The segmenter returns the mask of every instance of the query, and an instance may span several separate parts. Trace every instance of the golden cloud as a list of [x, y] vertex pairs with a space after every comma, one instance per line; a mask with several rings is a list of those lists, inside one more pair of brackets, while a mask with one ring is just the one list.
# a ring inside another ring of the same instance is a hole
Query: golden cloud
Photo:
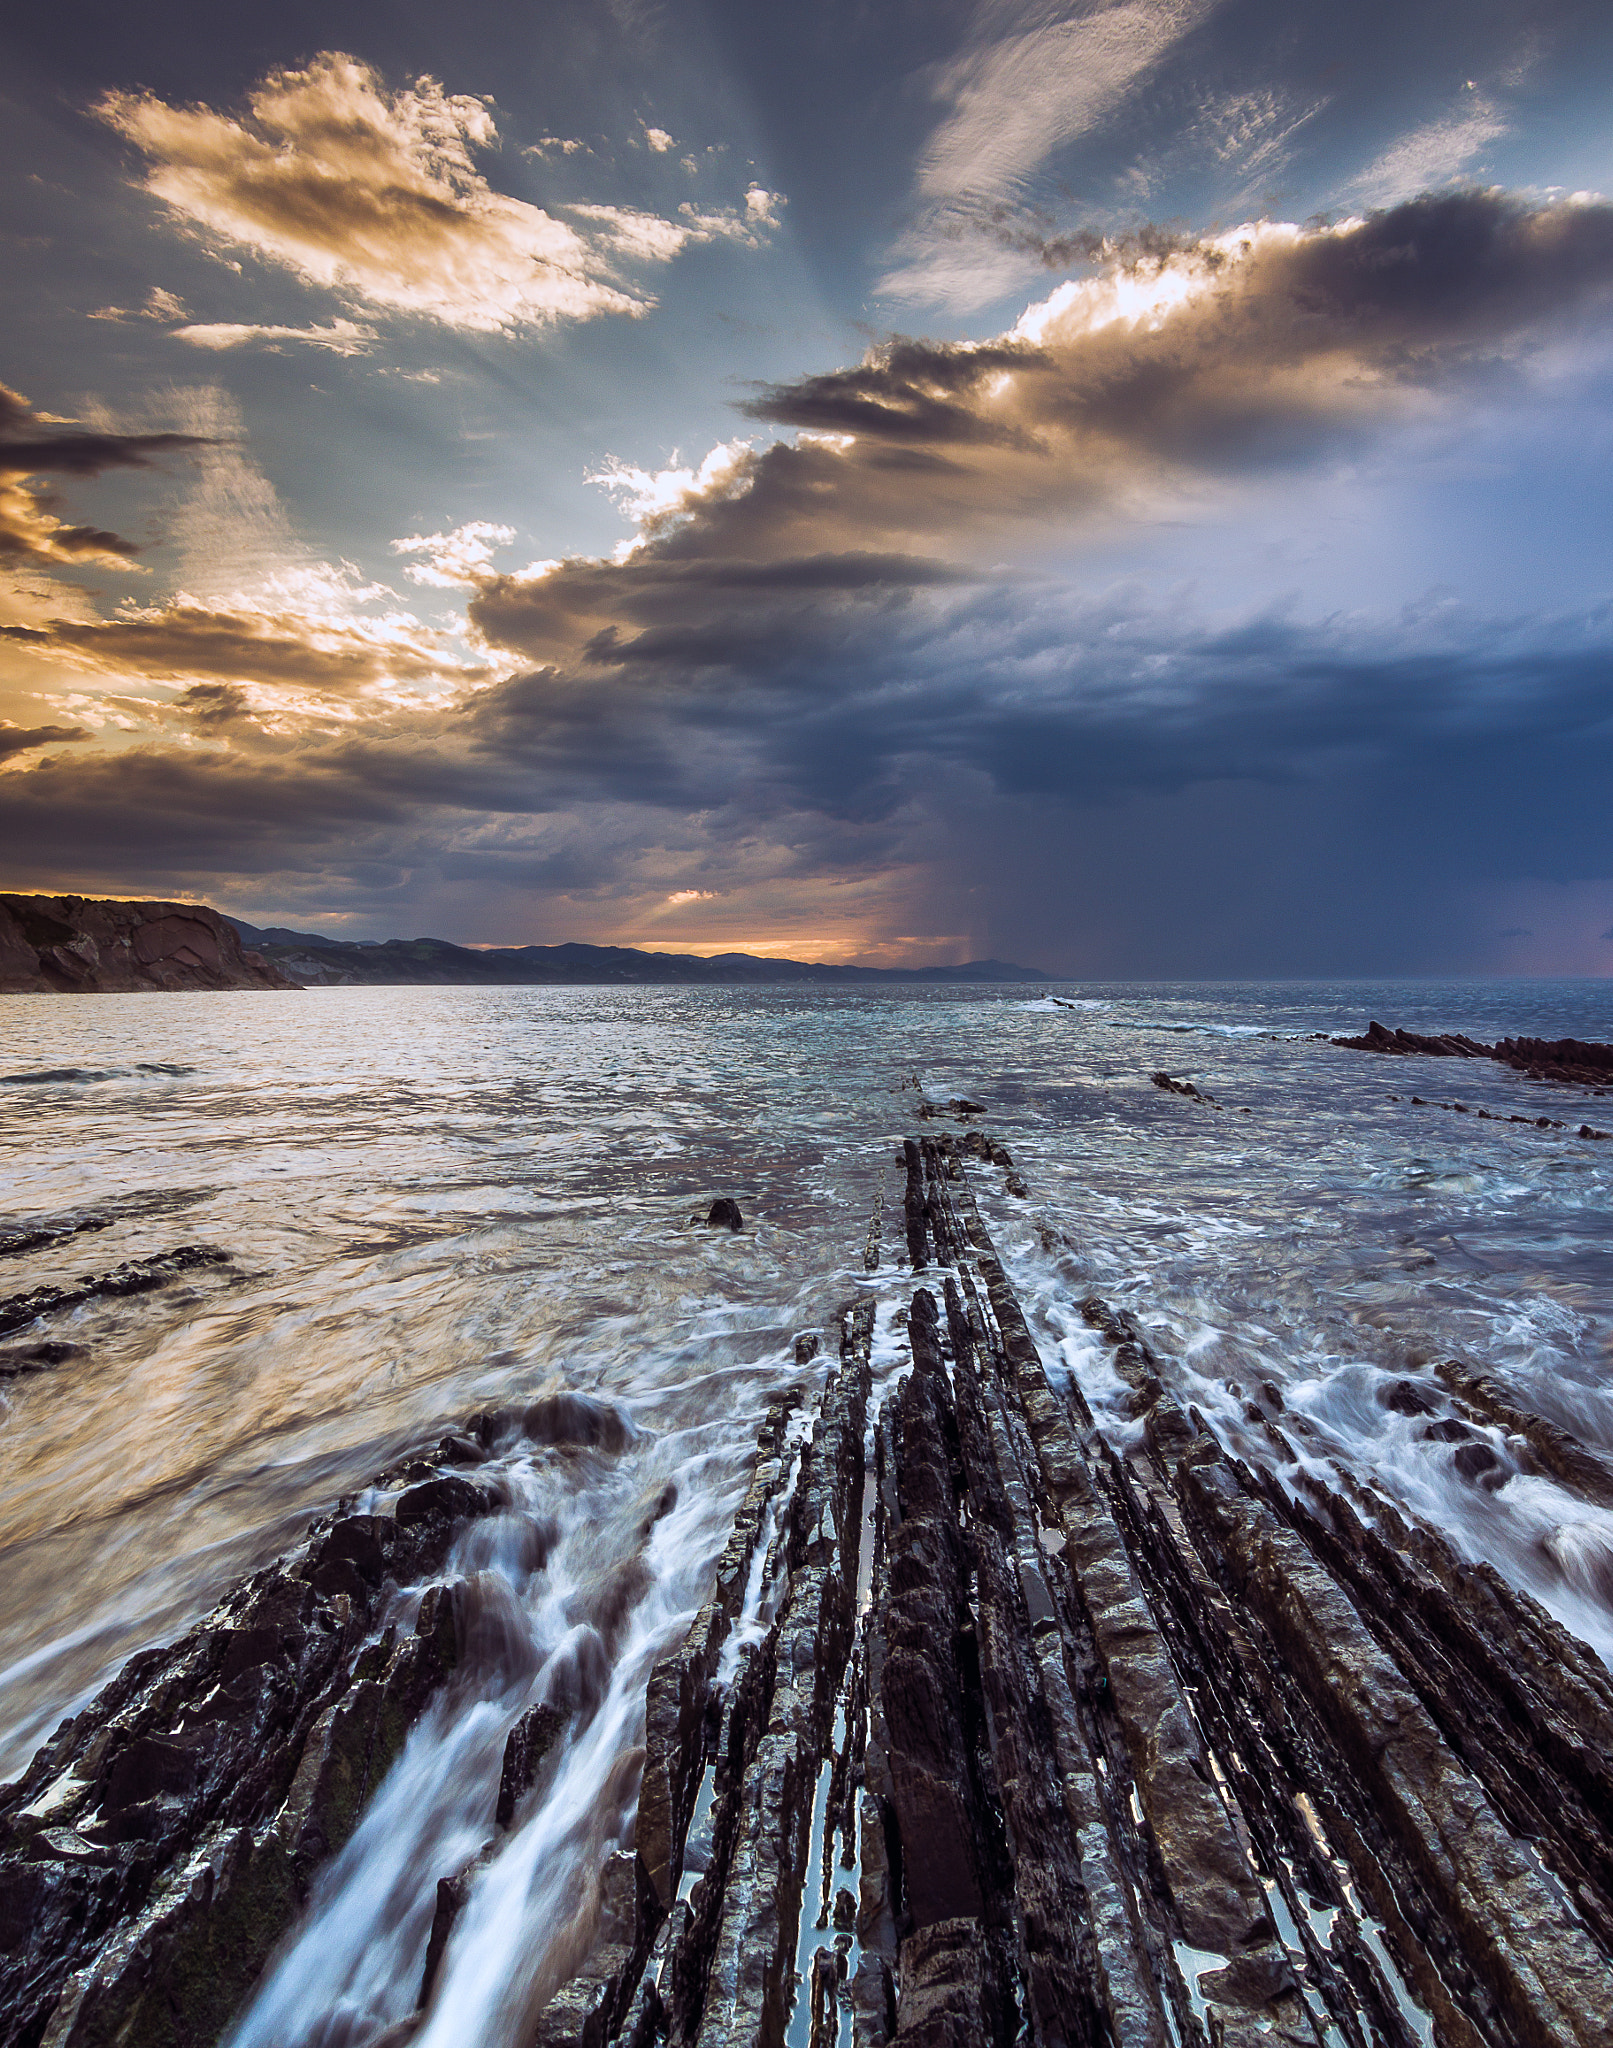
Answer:
[[180, 598], [162, 606], [133, 610], [106, 620], [56, 619], [43, 626], [0, 626], [0, 639], [34, 654], [63, 659], [79, 671], [136, 676], [152, 682], [253, 684], [332, 697], [418, 695], [418, 685], [445, 682], [453, 686], [483, 680], [489, 672], [458, 657], [444, 638], [404, 613], [385, 617], [313, 618], [299, 612], [212, 608]]
[[670, 220], [608, 206], [574, 207], [579, 226], [490, 187], [472, 152], [497, 149], [499, 134], [486, 101], [448, 93], [429, 76], [391, 94], [371, 67], [339, 52], [324, 52], [303, 68], [274, 71], [255, 88], [241, 117], [202, 106], [175, 106], [146, 91], [113, 91], [95, 110], [149, 159], [146, 186], [186, 223], [373, 308], [424, 317], [461, 330], [492, 333], [647, 310], [654, 301], [622, 276], [621, 264], [665, 262], [692, 242], [726, 237], [755, 242], [757, 211]]
[[1063, 283], [1007, 332], [982, 343], [887, 342], [855, 365], [764, 390], [742, 409], [796, 434], [758, 450], [741, 440], [715, 448], [705, 462], [652, 474], [615, 464], [598, 473], [638, 526], [613, 561], [567, 559], [542, 576], [486, 576], [469, 611], [487, 641], [553, 664], [747, 660], [839, 609], [899, 600], [919, 583], [998, 556], [1058, 524], [1160, 511], [1308, 464], [1342, 442], [1435, 410], [1543, 328], [1613, 288], [1613, 207], [1603, 203], [1528, 204], [1494, 192], [1437, 195], [1332, 226], [1257, 225], [1192, 242], [1141, 240], [1105, 255], [1098, 273]]

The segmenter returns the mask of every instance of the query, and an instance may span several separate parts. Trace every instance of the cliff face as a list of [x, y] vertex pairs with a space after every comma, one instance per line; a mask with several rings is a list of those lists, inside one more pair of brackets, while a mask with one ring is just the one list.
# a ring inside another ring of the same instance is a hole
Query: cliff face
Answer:
[[245, 949], [238, 934], [220, 914], [205, 906], [157, 901], [133, 902], [0, 894], [0, 993], [47, 992], [87, 993], [245, 988], [285, 989], [299, 986], [257, 953]]

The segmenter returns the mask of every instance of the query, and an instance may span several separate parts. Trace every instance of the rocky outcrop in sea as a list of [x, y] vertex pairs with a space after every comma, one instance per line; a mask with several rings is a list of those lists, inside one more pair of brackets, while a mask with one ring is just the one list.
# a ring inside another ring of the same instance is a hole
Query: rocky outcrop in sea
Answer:
[[36, 896], [0, 894], [0, 993], [97, 993], [249, 988], [286, 989], [298, 986], [277, 967], [245, 947], [230, 922], [207, 906], [159, 901], [100, 901], [73, 896]]
[[1613, 1045], [1570, 1038], [1550, 1041], [1529, 1037], [1504, 1037], [1490, 1045], [1459, 1033], [1421, 1034], [1386, 1027], [1374, 1019], [1364, 1035], [1334, 1037], [1331, 1042], [1343, 1048], [1393, 1055], [1490, 1059], [1532, 1078], [1576, 1086], [1601, 1095], [1613, 1086]]
[[[521, 2048], [1046, 2045], [1050, 2047], [1613, 2048], [1613, 1678], [1537, 1604], [1370, 1487], [1304, 1454], [1305, 1424], [1271, 1383], [1232, 1390], [1273, 1451], [1271, 1477], [1240, 1463], [1169, 1391], [1138, 1322], [1094, 1295], [1079, 1305], [1129, 1390], [1130, 1415], [1100, 1422], [1069, 1378], [1043, 1359], [975, 1202], [973, 1175], [1015, 1169], [1004, 1149], [973, 1130], [906, 1142], [899, 1243], [912, 1268], [897, 1322], [900, 1362], [876, 1355], [874, 1294], [846, 1303], [826, 1377], [802, 1345], [802, 1385], [768, 1409], [743, 1500], [699, 1613], [649, 1677], [636, 1824], [603, 1863], [596, 1932]], [[0, 1803], [0, 2043], [17, 2048], [214, 2043], [431, 1700], [475, 1697], [476, 1586], [440, 1573], [457, 1532], [501, 1506], [490, 1454], [509, 1437], [593, 1441], [611, 1418], [564, 1395], [517, 1414], [482, 1415], [318, 1524], [295, 1554], [251, 1579], [178, 1646], [146, 1654], [57, 1735]], [[1504, 1455], [1605, 1503], [1613, 1478], [1601, 1459], [1457, 1360], [1393, 1382], [1385, 1401], [1454, 1444], [1467, 1484], [1496, 1484]], [[465, 1899], [587, 1701], [555, 1698], [514, 1724], [480, 1855], [436, 1874], [436, 1914], [408, 2018], [380, 2038], [398, 2048], [424, 2026]], [[400, 1619], [397, 1586], [430, 1582]], [[880, 1265], [878, 1209], [865, 1263]]]

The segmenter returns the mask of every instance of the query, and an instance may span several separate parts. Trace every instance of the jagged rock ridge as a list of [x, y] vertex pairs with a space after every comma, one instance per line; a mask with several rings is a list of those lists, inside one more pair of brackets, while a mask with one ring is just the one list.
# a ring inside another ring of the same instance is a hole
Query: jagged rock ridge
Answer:
[[[965, 1145], [928, 1139], [906, 1147], [906, 1228], [916, 1267], [941, 1266], [908, 1312], [913, 1369], [887, 1396], [861, 1461], [871, 1299], [848, 1312], [841, 1357], [794, 1480], [765, 1454], [756, 1481], [785, 1501], [768, 1577], [783, 1590], [772, 1627], [726, 1690], [710, 1686], [712, 1612], [652, 1680], [647, 1779], [672, 1788], [640, 1813], [636, 1939], [607, 1946], [555, 2005], [540, 2041], [731, 2048], [782, 2041], [793, 2010], [812, 2044], [1144, 2043], [1574, 2045], [1613, 2043], [1609, 1674], [1533, 1603], [1365, 1490], [1306, 1483], [1298, 1501], [1235, 1461], [1165, 1391], [1137, 1325], [1093, 1298], [1083, 1306], [1133, 1390], [1145, 1448], [1121, 1456], [1074, 1391], [1051, 1385], [966, 1185]], [[681, 1830], [694, 1825], [702, 1876], [678, 1882]], [[1452, 1367], [1443, 1392], [1497, 1398]], [[1558, 1471], [1576, 1471], [1574, 1447], [1549, 1441]], [[1279, 1447], [1283, 1420], [1250, 1406]]]
[[[1070, 1382], [1050, 1378], [971, 1194], [971, 1160], [1017, 1175], [1005, 1149], [975, 1131], [907, 1142], [900, 1230], [915, 1274], [904, 1321], [911, 1371], [874, 1379], [875, 1298], [852, 1302], [822, 1394], [776, 1401], [707, 1604], [649, 1681], [636, 1844], [608, 1860], [593, 1953], [542, 2013], [531, 2048], [777, 2048], [783, 2041], [1109, 2048], [1416, 2048], [1613, 2048], [1613, 1681], [1600, 1661], [1529, 1600], [1368, 1487], [1302, 1463], [1277, 1389], [1237, 1392], [1286, 1485], [1235, 1460], [1170, 1393], [1139, 1324], [1094, 1296], [1080, 1305], [1131, 1392], [1133, 1432], [1113, 1442]], [[452, 1590], [439, 1593], [422, 1651], [364, 1634], [389, 1553], [417, 1527], [445, 1548], [457, 1519], [489, 1509], [476, 1480], [421, 1467], [418, 1510], [326, 1522], [293, 1564], [252, 1582], [214, 1625], [138, 1664], [45, 1751], [9, 1804], [0, 1889], [7, 2044], [209, 2043], [322, 1856], [343, 1839], [422, 1692], [453, 1682]], [[1563, 1431], [1524, 1414], [1484, 1375], [1448, 1361], [1386, 1391], [1390, 1407], [1429, 1418], [1471, 1485], [1497, 1483], [1499, 1460], [1478, 1425], [1500, 1423], [1512, 1454], [1605, 1504], [1613, 1472]], [[276, 1716], [252, 1790], [217, 1801], [238, 1736], [199, 1716], [196, 1758], [175, 1705], [204, 1684], [235, 1688], [249, 1741]], [[511, 1732], [491, 1831], [503, 1827], [539, 1776], [557, 1730], [544, 1707]], [[442, 1872], [416, 2018], [389, 2031], [387, 2048], [417, 2032], [472, 1868]]]
[[1373, 1019], [1366, 1033], [1355, 1037], [1335, 1037], [1330, 1042], [1342, 1048], [1394, 1055], [1491, 1059], [1535, 1079], [1548, 1080], [1586, 1088], [1599, 1095], [1613, 1087], [1613, 1045], [1568, 1038], [1552, 1042], [1530, 1037], [1505, 1037], [1489, 1045], [1461, 1034], [1419, 1034], [1400, 1029], [1392, 1030]]
[[378, 1475], [376, 1487], [401, 1487], [385, 1513], [353, 1514], [350, 1502], [315, 1523], [293, 1554], [247, 1579], [177, 1645], [140, 1654], [83, 1712], [65, 1722], [16, 1783], [0, 1788], [0, 2048], [203, 2047], [219, 2040], [280, 1937], [306, 1903], [315, 1873], [341, 1848], [428, 1702], [446, 1685], [477, 1681], [464, 1656], [471, 1586], [462, 1580], [428, 1585], [407, 1628], [382, 1623], [398, 1587], [440, 1572], [458, 1530], [504, 1505], [497, 1483], [452, 1469], [482, 1461], [510, 1418], [478, 1415], [434, 1455]]

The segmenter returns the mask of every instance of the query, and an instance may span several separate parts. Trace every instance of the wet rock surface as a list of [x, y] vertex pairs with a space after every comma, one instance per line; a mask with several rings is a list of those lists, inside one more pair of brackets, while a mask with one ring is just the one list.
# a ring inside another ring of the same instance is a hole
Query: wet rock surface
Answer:
[[64, 1313], [97, 1299], [130, 1297], [160, 1289], [187, 1272], [228, 1264], [231, 1256], [223, 1250], [202, 1246], [181, 1246], [171, 1252], [159, 1253], [125, 1263], [102, 1275], [87, 1275], [65, 1285], [47, 1285], [0, 1300], [0, 1337], [11, 1335], [48, 1316]]
[[[1129, 1393], [1125, 1435], [1100, 1424], [1062, 1370], [1048, 1372], [974, 1200], [972, 1172], [1017, 1174], [1004, 1148], [974, 1129], [907, 1141], [896, 1240], [913, 1270], [893, 1323], [866, 1293], [845, 1309], [827, 1373], [810, 1339], [796, 1349], [804, 1386], [773, 1401], [708, 1599], [649, 1677], [633, 1844], [605, 1854], [593, 1942], [521, 2047], [903, 2048], [1266, 2048], [1613, 2048], [1613, 1678], [1530, 1599], [1372, 1489], [1298, 1455], [1274, 1387], [1247, 1411], [1272, 1446], [1275, 1477], [1249, 1470], [1171, 1395], [1140, 1323], [1095, 1295], [1078, 1305]], [[433, 1583], [406, 1629], [388, 1625], [400, 1587], [441, 1573], [456, 1531], [502, 1504], [482, 1464], [502, 1431], [561, 1446], [619, 1449], [629, 1424], [599, 1403], [568, 1393], [472, 1420], [390, 1475], [389, 1512], [326, 1517], [294, 1556], [250, 1581], [181, 1644], [136, 1660], [0, 1800], [0, 2044], [214, 2043], [325, 1861], [342, 1845], [418, 1714], [464, 1656], [461, 1590]], [[1386, 1383], [1382, 1405], [1426, 1431], [1477, 1489], [1513, 1469], [1543, 1469], [1597, 1505], [1613, 1503], [1613, 1468], [1462, 1362]], [[501, 1835], [544, 1798], [570, 1710], [555, 1697], [509, 1729], [488, 1846], [440, 1876], [416, 2015], [383, 2037], [397, 2048], [422, 2026], [459, 1913]], [[672, 1486], [645, 1502], [645, 1532], [676, 1504]], [[881, 1271], [882, 1193], [863, 1262]]]
[[[1411, 1105], [1417, 1107], [1437, 1107], [1461, 1114], [1471, 1114], [1481, 1121], [1503, 1122], [1543, 1130], [1571, 1130], [1570, 1126], [1562, 1120], [1541, 1116], [1532, 1117], [1514, 1113], [1503, 1115], [1479, 1107], [1475, 1109], [1459, 1101], [1431, 1101], [1413, 1094], [1409, 1099]], [[1581, 1123], [1573, 1134], [1583, 1140], [1606, 1140], [1613, 1137], [1612, 1133]], [[1389, 1100], [1400, 1101], [1400, 1096], [1390, 1095]]]
[[[0, 1789], [0, 2042], [8, 2048], [112, 2042], [198, 2044], [218, 2041], [280, 1936], [306, 1901], [315, 1873], [346, 1840], [424, 1708], [460, 1662], [464, 1597], [458, 1584], [429, 1584], [417, 1601], [398, 1596], [439, 1570], [460, 1527], [502, 1505], [497, 1490], [453, 1476], [429, 1476], [396, 1496], [393, 1513], [337, 1512], [318, 1521], [293, 1554], [249, 1578], [179, 1643], [138, 1655], [86, 1710], [64, 1723], [18, 1781]], [[415, 1459], [375, 1481], [379, 1488], [433, 1467]]]
[[107, 1215], [93, 1214], [56, 1224], [35, 1225], [0, 1235], [0, 1257], [17, 1256], [64, 1242], [77, 1234], [95, 1232], [110, 1227], [114, 1219]]
[[1213, 1097], [1199, 1090], [1195, 1084], [1171, 1076], [1168, 1072], [1162, 1070], [1151, 1073], [1152, 1084], [1159, 1089], [1211, 1106], [1218, 1106]]
[[1360, 1037], [1333, 1037], [1332, 1044], [1345, 1048], [1389, 1054], [1491, 1059], [1533, 1078], [1577, 1086], [1599, 1095], [1613, 1088], [1613, 1045], [1569, 1039], [1547, 1041], [1524, 1037], [1505, 1037], [1490, 1045], [1459, 1034], [1420, 1034], [1389, 1028], [1374, 1020]]
[[[971, 1196], [965, 1159], [991, 1158], [990, 1142], [927, 1138], [906, 1146], [902, 1229], [916, 1272], [905, 1324], [912, 1370], [880, 1387], [869, 1374], [872, 1298], [846, 1312], [839, 1360], [815, 1414], [773, 1419], [719, 1584], [767, 1588], [754, 1606], [713, 1603], [655, 1677], [637, 1856], [639, 1909], [631, 1942], [613, 1935], [555, 2012], [544, 2041], [709, 2044], [1227, 2044], [1578, 2044], [1613, 2044], [1611, 1682], [1602, 1664], [1530, 1601], [1365, 1488], [1322, 1485], [1290, 1452], [1291, 1490], [1249, 1471], [1170, 1397], [1136, 1321], [1094, 1297], [1081, 1305], [1132, 1391], [1141, 1444], [1127, 1454], [1108, 1440], [1074, 1387], [1050, 1380]], [[1501, 1397], [1462, 1367], [1389, 1390], [1397, 1413], [1472, 1415], [1455, 1452], [1477, 1447]], [[1598, 1498], [1608, 1478], [1564, 1433], [1536, 1423], [1542, 1460]]]

